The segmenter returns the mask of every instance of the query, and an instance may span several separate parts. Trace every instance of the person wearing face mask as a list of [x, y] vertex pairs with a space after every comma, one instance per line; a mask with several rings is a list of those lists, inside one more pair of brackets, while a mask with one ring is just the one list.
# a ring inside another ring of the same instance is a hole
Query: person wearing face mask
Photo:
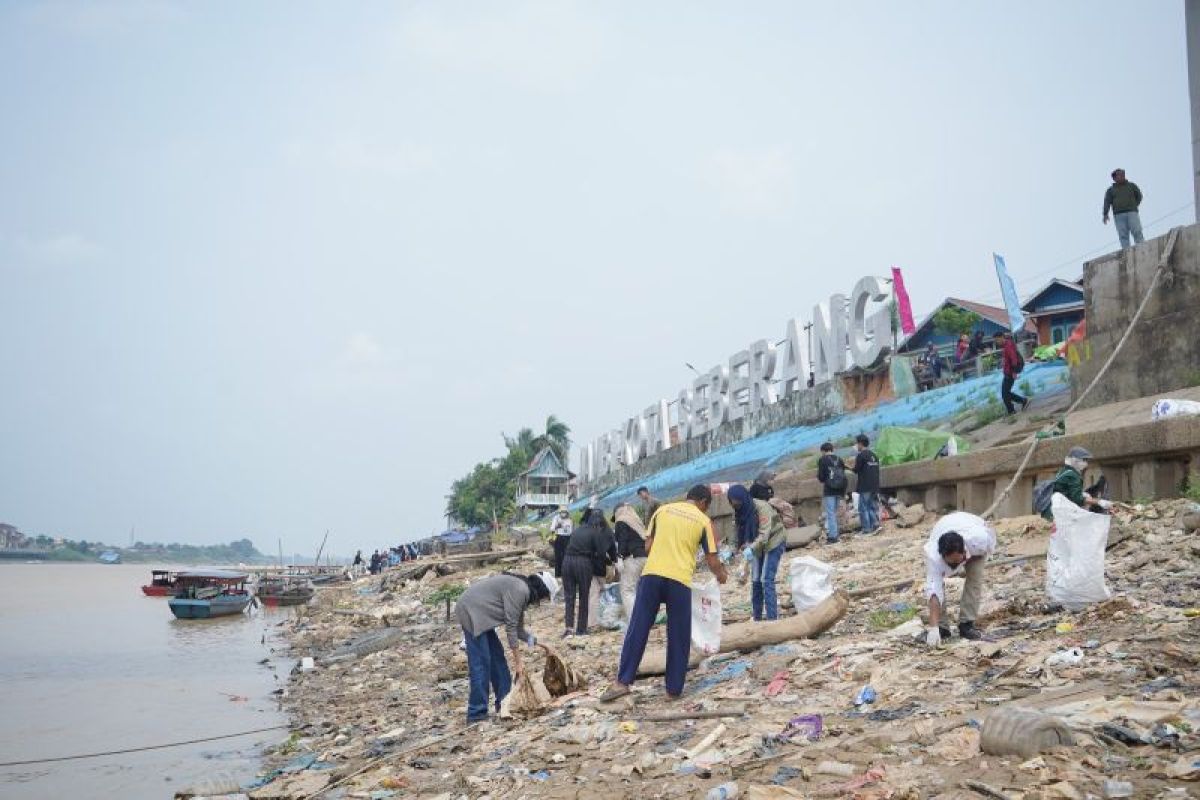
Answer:
[[942, 622], [945, 606], [945, 578], [962, 569], [966, 579], [961, 597], [959, 615], [959, 634], [963, 639], [976, 640], [983, 638], [975, 625], [983, 592], [985, 564], [988, 557], [996, 548], [996, 535], [994, 529], [981, 517], [965, 512], [954, 512], [943, 517], [933, 526], [924, 549], [927, 576], [925, 590], [928, 597], [929, 624], [926, 641], [929, 646], [936, 647], [950, 636], [950, 628]]
[[[1076, 446], [1071, 448], [1064, 461], [1064, 465], [1054, 479], [1052, 492], [1061, 494], [1069, 500], [1084, 509], [1096, 513], [1107, 513], [1112, 506], [1111, 502], [1101, 496], [1104, 485], [1103, 480], [1085, 490], [1083, 474], [1086, 470], [1092, 457], [1091, 453], [1083, 447]], [[1052, 507], [1048, 505], [1042, 513], [1044, 519], [1053, 520]]]

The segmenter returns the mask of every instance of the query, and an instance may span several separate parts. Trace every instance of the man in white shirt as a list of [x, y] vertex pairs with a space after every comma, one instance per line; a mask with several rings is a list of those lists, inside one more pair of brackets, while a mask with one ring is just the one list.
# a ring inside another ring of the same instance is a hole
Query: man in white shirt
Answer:
[[935, 525], [924, 548], [927, 570], [926, 591], [929, 607], [929, 626], [927, 634], [927, 645], [936, 647], [951, 634], [949, 628], [941, 624], [945, 602], [944, 579], [962, 568], [965, 582], [960, 604], [959, 633], [963, 639], [978, 640], [983, 636], [974, 626], [984, 586], [984, 569], [987, 558], [996, 549], [996, 533], [982, 517], [964, 512], [955, 512], [942, 517]]
[[561, 572], [567, 545], [573, 532], [573, 523], [569, 511], [565, 508], [560, 510], [551, 523], [550, 529], [554, 536], [553, 544], [554, 554], [554, 575], [557, 579], [562, 577]]

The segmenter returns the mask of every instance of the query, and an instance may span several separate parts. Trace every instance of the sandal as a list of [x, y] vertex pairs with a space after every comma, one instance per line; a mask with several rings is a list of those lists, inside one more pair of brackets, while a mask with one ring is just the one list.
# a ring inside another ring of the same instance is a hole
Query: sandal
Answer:
[[600, 697], [599, 702], [604, 703], [609, 703], [628, 695], [631, 693], [630, 687], [618, 683], [615, 684]]

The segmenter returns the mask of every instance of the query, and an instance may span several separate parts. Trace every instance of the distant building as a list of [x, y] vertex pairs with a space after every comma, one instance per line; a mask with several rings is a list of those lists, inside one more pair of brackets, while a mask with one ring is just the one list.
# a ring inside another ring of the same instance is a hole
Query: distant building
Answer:
[[1083, 288], [1081, 284], [1059, 279], [1053, 279], [1045, 286], [1033, 294], [1022, 307], [1028, 318], [1036, 327], [1039, 345], [1059, 344], [1067, 339], [1075, 328], [1084, 319], [1084, 305]]
[[532, 460], [528, 469], [520, 474], [518, 478], [515, 501], [518, 509], [544, 511], [567, 505], [571, 501], [570, 485], [576, 476], [568, 470], [554, 450], [550, 447], [544, 447]]
[[0, 548], [20, 548], [26, 546], [27, 542], [26, 538], [15, 526], [8, 524], [0, 523]]
[[[903, 341], [898, 348], [900, 353], [917, 353], [924, 350], [931, 341], [944, 351], [952, 348], [958, 338], [958, 334], [944, 333], [935, 329], [934, 318], [938, 312], [947, 307], [954, 307], [974, 313], [980, 317], [980, 321], [972, 331], [971, 335], [980, 329], [989, 345], [996, 332], [1009, 332], [1009, 317], [1007, 311], [1003, 308], [955, 298], [947, 298], [917, 326], [913, 334]], [[1037, 332], [1035, 327], [1028, 319], [1022, 333], [1032, 336]]]

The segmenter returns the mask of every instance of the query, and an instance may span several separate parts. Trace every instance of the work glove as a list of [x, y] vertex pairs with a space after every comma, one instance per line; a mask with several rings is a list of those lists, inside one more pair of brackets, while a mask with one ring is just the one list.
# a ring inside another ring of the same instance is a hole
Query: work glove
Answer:
[[941, 646], [942, 639], [939, 627], [935, 625], [928, 628], [926, 639], [927, 646], [935, 648]]
[[1100, 499], [1095, 502], [1099, 507], [1105, 510], [1110, 510], [1113, 505], [1112, 501], [1105, 499]]
[[743, 558], [748, 562], [754, 559], [754, 553], [752, 547], [746, 546], [742, 552]]

